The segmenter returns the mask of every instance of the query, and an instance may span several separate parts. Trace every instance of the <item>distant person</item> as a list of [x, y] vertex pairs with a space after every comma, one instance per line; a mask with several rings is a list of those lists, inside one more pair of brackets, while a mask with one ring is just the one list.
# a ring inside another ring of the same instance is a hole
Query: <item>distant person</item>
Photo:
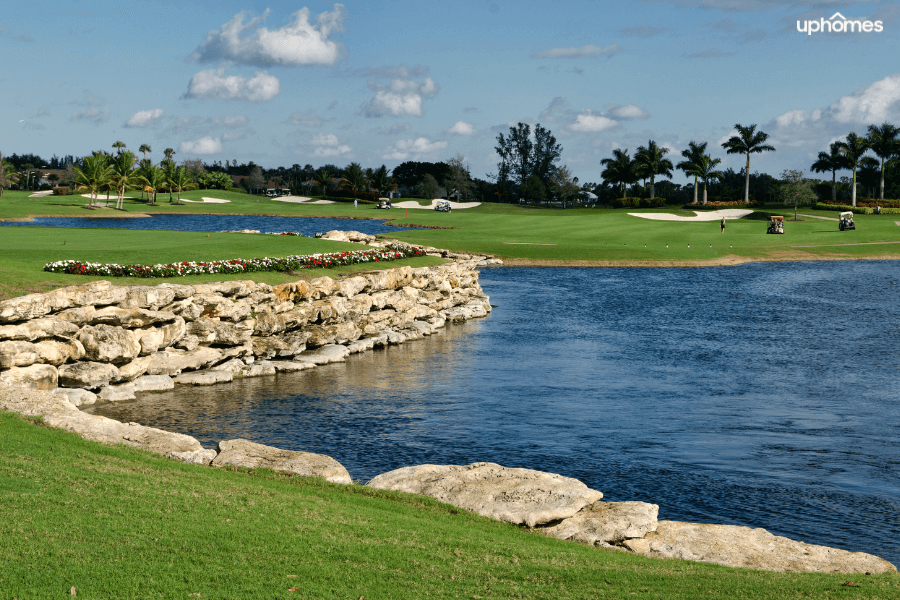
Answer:
[[354, 207], [356, 210], [357, 206], [357, 201], [358, 200], [354, 199]]
[[725, 221], [725, 217], [723, 216], [720, 223], [721, 233], [724, 233], [725, 229], [726, 222]]

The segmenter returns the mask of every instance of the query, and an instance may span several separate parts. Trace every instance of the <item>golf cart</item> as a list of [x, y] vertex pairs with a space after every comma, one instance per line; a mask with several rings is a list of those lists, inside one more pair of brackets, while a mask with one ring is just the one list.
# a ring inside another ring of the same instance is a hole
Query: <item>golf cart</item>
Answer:
[[377, 204], [375, 208], [378, 209], [391, 209], [391, 200], [389, 199], [380, 199]]
[[440, 212], [451, 212], [451, 204], [447, 201], [439, 201], [434, 205], [434, 210]]
[[851, 230], [855, 230], [855, 225], [852, 212], [841, 212], [839, 216], [839, 231]]
[[784, 216], [776, 216], [772, 215], [769, 219], [767, 231], [767, 234], [784, 234]]

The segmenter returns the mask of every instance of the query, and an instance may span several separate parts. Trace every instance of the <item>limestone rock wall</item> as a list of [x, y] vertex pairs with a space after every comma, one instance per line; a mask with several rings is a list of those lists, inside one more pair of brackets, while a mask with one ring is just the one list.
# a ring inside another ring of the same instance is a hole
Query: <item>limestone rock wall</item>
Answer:
[[116, 286], [106, 280], [0, 301], [0, 383], [58, 392], [75, 405], [102, 400], [114, 401], [135, 398], [135, 392], [169, 388], [174, 384], [205, 385], [229, 381], [236, 376], [262, 376], [342, 360], [348, 354], [428, 336], [448, 323], [486, 316], [492, 309], [478, 282], [477, 266], [485, 262], [466, 258], [435, 267], [402, 267], [335, 279], [327, 277], [272, 286], [247, 280], [195, 285]]

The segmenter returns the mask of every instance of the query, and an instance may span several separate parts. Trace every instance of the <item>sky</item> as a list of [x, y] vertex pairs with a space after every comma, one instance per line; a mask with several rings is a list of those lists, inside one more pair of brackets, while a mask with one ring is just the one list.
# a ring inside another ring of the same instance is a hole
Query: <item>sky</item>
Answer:
[[[704, 142], [723, 168], [742, 169], [744, 158], [726, 154], [720, 144], [733, 134], [735, 124], [757, 124], [777, 151], [753, 155], [750, 169], [775, 175], [786, 169], [808, 170], [818, 153], [853, 131], [863, 135], [869, 124], [900, 123], [900, 4], [875, 1], [854, 2], [757, 0], [516, 1], [496, 0], [341, 2], [229, 0], [146, 0], [140, 3], [94, 1], [73, 2], [6, 0], [0, 19], [0, 153], [83, 156], [122, 140], [132, 152], [147, 143], [157, 163], [165, 148], [175, 148], [175, 159], [254, 162], [265, 167], [360, 163], [363, 167], [396, 166], [405, 161], [439, 161], [463, 155], [474, 177], [486, 178], [497, 171], [496, 138], [518, 122], [547, 127], [563, 147], [561, 160], [582, 183], [601, 181], [602, 161], [617, 147], [632, 152], [652, 139], [669, 150], [675, 164], [690, 141]], [[844, 19], [872, 22], [872, 32], [817, 31], [823, 20], [843, 26]], [[676, 171], [673, 181], [684, 184], [688, 178]]]

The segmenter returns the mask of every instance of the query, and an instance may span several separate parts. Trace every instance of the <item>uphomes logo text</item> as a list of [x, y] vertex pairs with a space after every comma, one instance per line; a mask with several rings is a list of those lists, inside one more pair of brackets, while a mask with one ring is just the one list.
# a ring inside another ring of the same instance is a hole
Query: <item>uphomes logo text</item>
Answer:
[[848, 19], [837, 12], [828, 19], [822, 18], [818, 20], [808, 21], [797, 21], [797, 30], [802, 33], [806, 33], [810, 35], [821, 32], [836, 33], [847, 33], [862, 32], [869, 33], [874, 32], [879, 33], [883, 31], [883, 21], [876, 21], [853, 19]]

